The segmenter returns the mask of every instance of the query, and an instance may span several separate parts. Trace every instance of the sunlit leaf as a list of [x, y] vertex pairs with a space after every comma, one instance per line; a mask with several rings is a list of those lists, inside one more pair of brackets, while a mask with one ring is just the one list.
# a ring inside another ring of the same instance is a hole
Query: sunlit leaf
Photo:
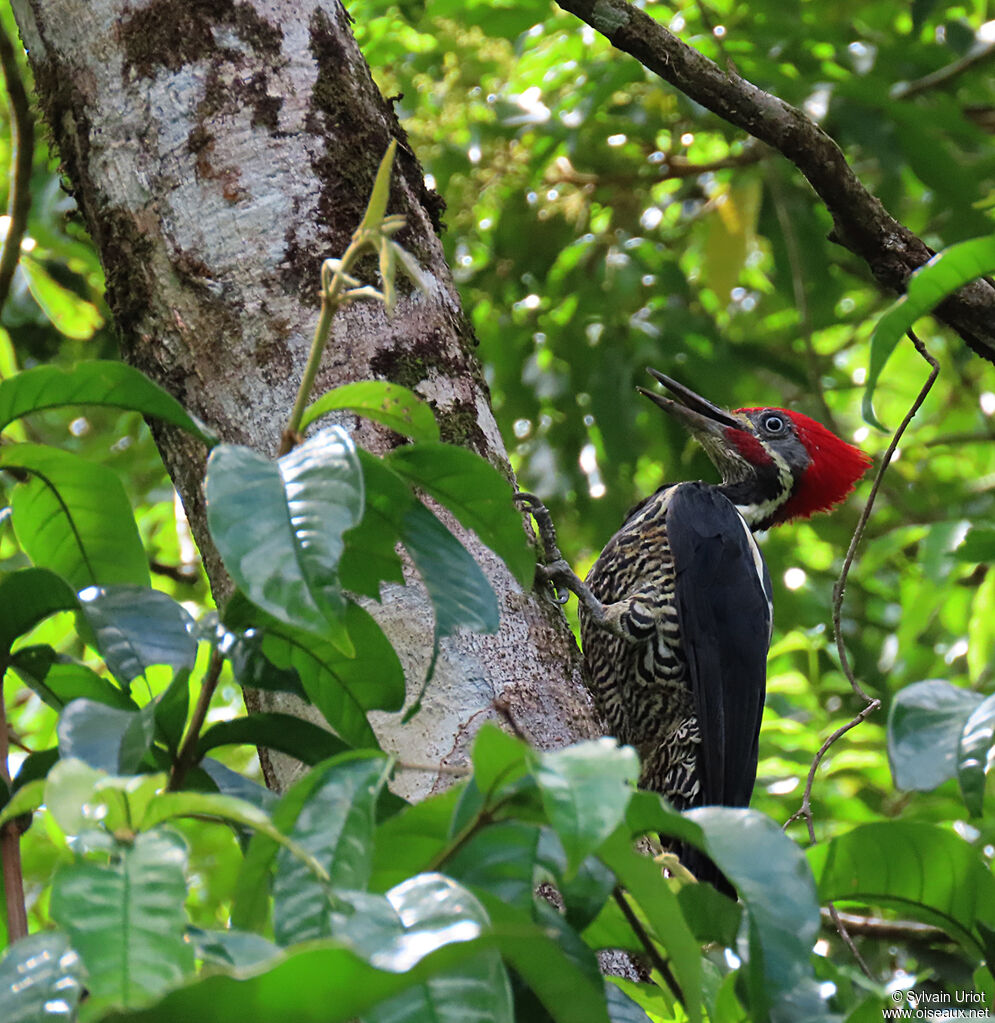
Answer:
[[29, 568], [8, 574], [0, 578], [0, 607], [4, 608], [0, 619], [0, 652], [7, 653], [15, 640], [49, 616], [60, 611], [75, 610], [77, 606], [76, 596], [72, 588], [55, 573], [43, 568]]
[[95, 306], [55, 281], [43, 266], [33, 258], [22, 253], [20, 259], [19, 266], [38, 305], [60, 333], [75, 340], [89, 340], [104, 320]]
[[68, 938], [61, 931], [44, 931], [23, 938], [7, 948], [0, 963], [0, 1017], [7, 1023], [71, 1023], [76, 1017], [76, 1011], [83, 988], [82, 967], [79, 957], [70, 947]]
[[431, 407], [408, 388], [390, 382], [372, 380], [349, 383], [327, 391], [306, 409], [301, 424], [302, 431], [321, 416], [336, 410], [346, 410], [387, 426], [396, 432], [417, 441], [438, 441], [439, 431]]
[[113, 471], [64, 451], [36, 444], [17, 444], [0, 449], [0, 468], [20, 470], [29, 476], [14, 488], [11, 503], [14, 531], [21, 546], [35, 565], [53, 570], [78, 590], [89, 586], [122, 583], [149, 585], [148, 563], [131, 508], [119, 478]]

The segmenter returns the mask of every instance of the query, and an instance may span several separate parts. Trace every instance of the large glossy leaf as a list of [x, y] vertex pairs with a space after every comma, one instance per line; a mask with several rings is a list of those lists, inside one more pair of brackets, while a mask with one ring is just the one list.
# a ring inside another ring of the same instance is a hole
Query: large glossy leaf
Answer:
[[951, 831], [931, 824], [892, 820], [867, 824], [810, 849], [807, 855], [818, 880], [820, 900], [849, 900], [871, 905], [889, 905], [900, 909], [902, 915], [942, 928], [966, 948], [971, 956], [983, 957], [986, 940], [983, 929], [995, 929], [995, 878], [980, 852]]
[[113, 774], [126, 774], [133, 773], [151, 745], [154, 737], [154, 707], [149, 705], [141, 710], [122, 710], [81, 697], [69, 703], [61, 713], [58, 725], [59, 751], [62, 758], [75, 757], [95, 768]]
[[229, 968], [244, 969], [255, 967], [269, 960], [274, 960], [282, 954], [280, 948], [267, 939], [253, 933], [234, 930], [204, 930], [200, 928], [190, 927], [187, 932], [194, 942], [198, 958], [210, 963]]
[[0, 382], [0, 432], [16, 419], [31, 413], [62, 406], [89, 405], [109, 406], [136, 411], [172, 424], [192, 434], [209, 446], [216, 443], [216, 438], [190, 416], [174, 398], [142, 373], [125, 363], [106, 360], [80, 362], [68, 369], [53, 365], [38, 366], [23, 371]]
[[88, 586], [124, 583], [148, 585], [149, 576], [147, 560], [128, 500], [118, 476], [111, 470], [64, 451], [35, 444], [21, 444], [0, 448], [0, 469], [20, 469], [30, 477], [14, 487], [11, 501], [12, 519], [17, 540], [33, 563], [58, 573], [78, 591]]
[[283, 622], [322, 634], [351, 654], [352, 647], [341, 618], [346, 603], [338, 580], [338, 564], [343, 548], [343, 533], [358, 523], [363, 511], [363, 477], [352, 441], [338, 426], [321, 431], [275, 463], [246, 448], [220, 444], [209, 459], [206, 485], [209, 527], [230, 574], [255, 604]]
[[152, 665], [165, 664], [178, 670], [192, 669], [196, 658], [196, 641], [193, 634], [193, 619], [181, 605], [162, 592], [143, 587], [117, 586], [86, 589], [80, 595], [80, 609], [94, 634], [96, 645], [111, 672], [125, 688]]
[[326, 392], [306, 409], [301, 424], [302, 431], [320, 417], [336, 410], [346, 410], [383, 424], [398, 433], [418, 441], [438, 441], [439, 431], [431, 407], [409, 389], [386, 381], [358, 381], [334, 388]]
[[352, 746], [377, 748], [378, 744], [365, 712], [373, 709], [396, 710], [403, 704], [405, 688], [404, 674], [394, 649], [370, 615], [351, 601], [347, 606], [344, 621], [356, 645], [355, 656], [347, 656], [330, 642], [324, 642], [300, 630], [278, 625], [264, 629], [262, 652], [277, 669], [295, 671], [308, 697], [340, 736]]
[[275, 1017], [300, 1023], [345, 1023], [365, 1014], [377, 1004], [444, 971], [456, 970], [494, 943], [488, 936], [468, 941], [454, 942], [427, 956], [405, 974], [378, 969], [350, 950], [331, 944], [312, 945], [286, 955], [273, 967], [241, 976], [209, 974], [168, 995], [150, 1009], [108, 1014], [101, 1023], [176, 1023], [180, 1020], [209, 1020], [213, 1023], [273, 1023]]
[[628, 801], [634, 790], [639, 773], [638, 756], [631, 747], [619, 747], [614, 739], [604, 738], [576, 744], [565, 749], [538, 754], [534, 772], [550, 824], [559, 836], [566, 851], [569, 874], [614, 831], [624, 818]]
[[86, 967], [87, 985], [93, 1005], [133, 1007], [144, 1003], [193, 972], [193, 948], [184, 940], [186, 884], [185, 878], [186, 850], [179, 838], [164, 832], [139, 833], [132, 843], [120, 845], [114, 858], [106, 863], [80, 861], [59, 871], [52, 885], [51, 915], [65, 929]]
[[79, 956], [70, 947], [66, 935], [59, 931], [45, 931], [25, 937], [8, 947], [0, 963], [0, 1018], [6, 1023], [70, 1023], [74, 1020], [82, 989], [82, 970]]
[[[327, 870], [334, 888], [364, 890], [370, 877], [376, 806], [381, 789], [386, 780], [386, 760], [383, 756], [347, 754], [318, 769], [289, 833], [292, 839], [314, 856]], [[274, 902], [274, 936], [279, 943], [286, 944], [330, 935], [327, 891], [301, 863], [284, 851], [278, 854], [273, 888]]]
[[880, 427], [873, 410], [873, 394], [887, 359], [906, 331], [913, 327], [917, 319], [933, 310], [944, 298], [972, 280], [995, 271], [995, 236], [987, 236], [955, 244], [933, 257], [910, 277], [905, 294], [882, 316], [871, 338], [870, 361], [862, 409], [866, 421]]
[[384, 460], [389, 467], [414, 485], [424, 490], [450, 510], [465, 527], [474, 531], [483, 543], [499, 555], [522, 586], [531, 586], [535, 568], [535, 555], [527, 543], [521, 515], [512, 502], [513, 490], [507, 479], [479, 455], [464, 448], [442, 443], [423, 443], [399, 447], [388, 453]]
[[[375, 943], [367, 941], [367, 954], [373, 964], [394, 970], [407, 971], [432, 951], [452, 942], [472, 939], [488, 930], [490, 922], [485, 909], [470, 892], [450, 879], [437, 873], [413, 877], [387, 892], [385, 897], [395, 914], [395, 933], [378, 935]], [[463, 1023], [470, 1018], [481, 1023], [513, 1023], [512, 999], [509, 981], [497, 950], [491, 949], [480, 953], [454, 971], [444, 971], [369, 1010], [363, 1017], [365, 1023], [404, 1023], [430, 1019], [439, 1023]]]
[[47, 569], [37, 568], [28, 568], [0, 577], [0, 608], [4, 609], [0, 621], [0, 653], [8, 652], [16, 639], [27, 632], [47, 617], [60, 611], [76, 610], [77, 604], [76, 596], [71, 587], [60, 577]]
[[219, 722], [209, 727], [201, 734], [197, 749], [201, 756], [212, 748], [232, 744], [245, 744], [264, 747], [294, 756], [309, 766], [344, 751], [348, 748], [342, 740], [319, 726], [292, 715], [280, 713], [251, 713], [244, 717]]
[[957, 774], [959, 744], [967, 722], [983, 701], [982, 694], [954, 686], [945, 680], [929, 680], [908, 685], [896, 694], [889, 713], [888, 726], [888, 752], [896, 788], [929, 791]]

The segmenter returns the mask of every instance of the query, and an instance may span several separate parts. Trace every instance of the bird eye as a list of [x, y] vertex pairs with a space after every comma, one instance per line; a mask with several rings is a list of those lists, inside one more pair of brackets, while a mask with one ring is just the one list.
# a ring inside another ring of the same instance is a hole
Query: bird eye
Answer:
[[784, 429], [785, 425], [783, 417], [776, 415], [769, 415], [764, 418], [763, 424], [766, 431], [770, 433], [779, 433]]

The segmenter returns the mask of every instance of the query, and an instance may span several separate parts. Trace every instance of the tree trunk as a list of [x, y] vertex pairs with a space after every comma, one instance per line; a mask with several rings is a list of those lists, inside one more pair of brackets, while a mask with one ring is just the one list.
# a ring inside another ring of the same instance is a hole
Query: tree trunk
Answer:
[[[429, 295], [404, 293], [391, 320], [376, 302], [355, 303], [339, 313], [315, 393], [350, 380], [379, 377], [411, 387], [435, 405], [443, 439], [472, 448], [508, 472], [507, 459], [473, 349], [475, 340], [464, 316], [437, 236], [442, 200], [430, 190], [389, 104], [379, 93], [336, 0], [12, 0], [43, 107], [86, 225], [99, 248], [124, 357], [172, 392], [192, 412], [213, 426], [223, 438], [273, 455], [301, 374], [317, 313], [319, 264], [342, 253], [363, 212], [379, 160], [392, 137], [400, 141], [389, 210], [408, 219], [398, 240], [417, 257], [430, 281]], [[493, 636], [463, 634], [445, 642], [423, 711], [402, 730], [399, 715], [379, 715], [375, 724], [384, 746], [420, 763], [459, 762], [481, 721], [499, 716], [497, 702], [532, 742], [547, 749], [597, 732], [572, 638], [558, 608], [518, 587], [501, 563], [471, 535], [455, 530], [486, 571], [502, 608], [501, 632]], [[216, 600], [222, 603], [232, 587], [207, 533], [203, 492], [204, 450], [177, 431], [153, 424], [154, 434], [198, 540]], [[416, 578], [406, 587], [385, 587], [382, 609], [373, 609], [402, 659], [410, 689], [416, 689], [426, 670], [432, 637], [431, 607]], [[346, 417], [361, 445], [380, 453], [392, 443], [389, 431]], [[434, 773], [404, 775], [404, 795], [418, 797], [440, 782]], [[291, 777], [292, 765], [280, 762], [269, 779], [280, 787]], [[376, 261], [368, 259], [359, 275], [373, 283]]]

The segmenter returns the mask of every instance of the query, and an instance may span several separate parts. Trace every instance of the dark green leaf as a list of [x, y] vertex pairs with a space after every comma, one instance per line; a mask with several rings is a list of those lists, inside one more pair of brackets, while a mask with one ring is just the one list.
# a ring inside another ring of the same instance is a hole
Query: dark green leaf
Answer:
[[67, 931], [85, 966], [91, 1011], [98, 1006], [133, 1007], [142, 1004], [193, 972], [193, 949], [184, 939], [186, 916], [184, 909], [186, 850], [179, 838], [160, 831], [138, 834], [132, 844], [120, 844], [113, 860], [107, 863], [80, 862], [60, 870], [52, 885], [51, 916]]
[[229, 571], [252, 602], [285, 623], [319, 632], [350, 654], [353, 650], [341, 618], [345, 605], [338, 578], [338, 565], [343, 547], [343, 533], [359, 522], [363, 507], [363, 478], [355, 450], [348, 435], [337, 426], [321, 431], [275, 463], [246, 448], [220, 444], [209, 458], [206, 484], [209, 528]]
[[652, 1023], [645, 1010], [629, 995], [616, 984], [606, 979], [605, 984], [605, 994], [608, 1011], [611, 1023]]
[[845, 899], [869, 904], [900, 907], [902, 915], [942, 928], [973, 956], [983, 956], [983, 939], [978, 925], [995, 928], [995, 879], [981, 853], [951, 831], [931, 824], [890, 820], [862, 825], [843, 835], [811, 848], [807, 855], [818, 880], [820, 900]]
[[253, 781], [234, 771], [213, 758], [205, 757], [198, 766], [220, 793], [240, 799], [268, 812], [272, 809], [277, 801], [277, 795], [257, 782]]
[[196, 641], [193, 636], [193, 619], [182, 606], [162, 592], [142, 587], [116, 586], [82, 591], [79, 608], [95, 636], [96, 645], [111, 672], [125, 688], [152, 665], [165, 664], [178, 670], [192, 669], [196, 658]]
[[952, 245], [931, 259], [910, 277], [906, 292], [880, 319], [871, 338], [870, 362], [862, 408], [863, 419], [876, 426], [881, 427], [875, 416], [872, 403], [873, 393], [887, 359], [904, 334], [913, 327], [917, 319], [931, 311], [947, 296], [972, 280], [995, 271], [995, 237], [989, 235]]
[[740, 905], [720, 893], [711, 884], [686, 884], [677, 892], [678, 902], [683, 916], [698, 942], [703, 945], [716, 942], [728, 948], [735, 948], [742, 914]]
[[365, 489], [365, 505], [361, 523], [344, 535], [345, 546], [340, 563], [340, 580], [346, 590], [379, 600], [381, 582], [404, 583], [404, 578], [401, 561], [395, 549], [399, 541], [400, 519], [403, 512], [415, 499], [403, 481], [385, 467], [380, 459], [359, 448], [357, 452], [362, 467]]
[[318, 944], [287, 954], [273, 968], [242, 978], [210, 973], [171, 993], [150, 1009], [108, 1015], [101, 1023], [174, 1023], [178, 1021], [210, 1019], [212, 1023], [274, 1023], [274, 1015], [295, 1023], [345, 1023], [367, 1013], [375, 1005], [443, 971], [455, 970], [493, 944], [491, 937], [450, 944], [428, 956], [407, 973], [393, 973], [375, 968], [347, 948]]
[[534, 772], [550, 824], [558, 834], [566, 850], [569, 874], [615, 830], [624, 818], [627, 805], [639, 774], [639, 759], [631, 747], [619, 747], [614, 739], [605, 738], [579, 743], [565, 749], [537, 755]]
[[159, 738], [163, 740], [171, 753], [175, 755], [179, 748], [188, 711], [190, 671], [186, 669], [176, 671], [169, 686], [155, 698], [154, 719]]
[[[368, 882], [372, 867], [372, 851], [376, 804], [386, 777], [386, 759], [380, 754], [345, 754], [316, 769], [317, 778], [308, 777], [307, 796], [301, 805], [289, 833], [291, 838], [315, 857], [330, 874], [333, 888], [362, 891]], [[329, 906], [325, 889], [301, 861], [282, 849], [278, 855], [274, 886], [274, 936], [281, 945], [329, 935]]]
[[[234, 676], [243, 689], [258, 689], [293, 693], [302, 699], [307, 698], [295, 669], [278, 669], [262, 652], [263, 635], [257, 631], [250, 634], [236, 636], [228, 655]], [[236, 597], [241, 593], [237, 590]]]
[[174, 398], [142, 373], [125, 363], [114, 361], [83, 361], [68, 369], [53, 365], [39, 366], [24, 370], [0, 383], [0, 432], [17, 419], [30, 413], [62, 406], [87, 405], [109, 406], [136, 411], [172, 424], [192, 434], [210, 447], [217, 439], [192, 418]]
[[981, 694], [959, 688], [943, 680], [929, 680], [909, 685], [896, 694], [889, 713], [888, 726], [888, 751], [896, 788], [930, 791], [957, 774], [959, 741], [967, 721], [983, 700]]
[[976, 709], [967, 720], [960, 735], [957, 754], [957, 774], [965, 804], [972, 815], [981, 816], [983, 812], [983, 802], [989, 753], [995, 739], [995, 697], [989, 696]]
[[58, 931], [45, 931], [25, 937], [8, 947], [0, 963], [0, 1017], [7, 1023], [72, 1023], [75, 1019], [82, 988], [80, 957], [70, 948], [66, 935]]
[[15, 792], [27, 784], [33, 781], [44, 779], [49, 771], [59, 758], [58, 748], [51, 748], [30, 753], [23, 761], [13, 782], [13, 788]]
[[346, 410], [383, 424], [398, 433], [418, 441], [438, 441], [439, 431], [431, 407], [409, 389], [387, 381], [358, 381], [334, 388], [321, 396], [306, 409], [301, 424], [301, 432], [323, 415], [335, 410]]
[[962, 561], [987, 563], [995, 561], [995, 529], [974, 526], [966, 535], [962, 543], [951, 552], [953, 557]]
[[502, 558], [522, 587], [530, 587], [535, 571], [535, 556], [527, 542], [521, 515], [513, 503], [511, 485], [495, 468], [477, 454], [461, 447], [440, 443], [424, 443], [399, 447], [388, 453], [384, 460], [389, 467], [414, 485], [424, 490], [450, 510], [465, 527], [474, 531], [482, 542]]
[[370, 615], [351, 601], [347, 606], [344, 621], [357, 646], [355, 656], [348, 657], [332, 644], [295, 629], [279, 625], [265, 629], [262, 652], [280, 670], [295, 670], [308, 697], [342, 738], [355, 747], [377, 747], [378, 743], [365, 714], [371, 709], [398, 710], [404, 699], [404, 674], [394, 649]]
[[52, 614], [77, 609], [76, 595], [68, 584], [56, 574], [44, 568], [28, 568], [0, 577], [0, 605], [3, 609], [3, 614], [0, 618], [0, 653], [7, 653], [17, 638], [31, 630], [37, 624]]
[[263, 747], [293, 756], [310, 766], [346, 750], [347, 746], [337, 737], [321, 727], [292, 715], [280, 713], [251, 713], [244, 717], [216, 723], [202, 732], [198, 745], [198, 755], [202, 756], [211, 749], [224, 745], [245, 744]]
[[439, 637], [450, 636], [462, 627], [474, 632], [491, 633], [498, 629], [499, 613], [496, 597], [486, 577], [471, 555], [428, 508], [416, 501], [406, 510], [400, 525], [400, 536], [427, 590], [435, 611], [436, 633]]

